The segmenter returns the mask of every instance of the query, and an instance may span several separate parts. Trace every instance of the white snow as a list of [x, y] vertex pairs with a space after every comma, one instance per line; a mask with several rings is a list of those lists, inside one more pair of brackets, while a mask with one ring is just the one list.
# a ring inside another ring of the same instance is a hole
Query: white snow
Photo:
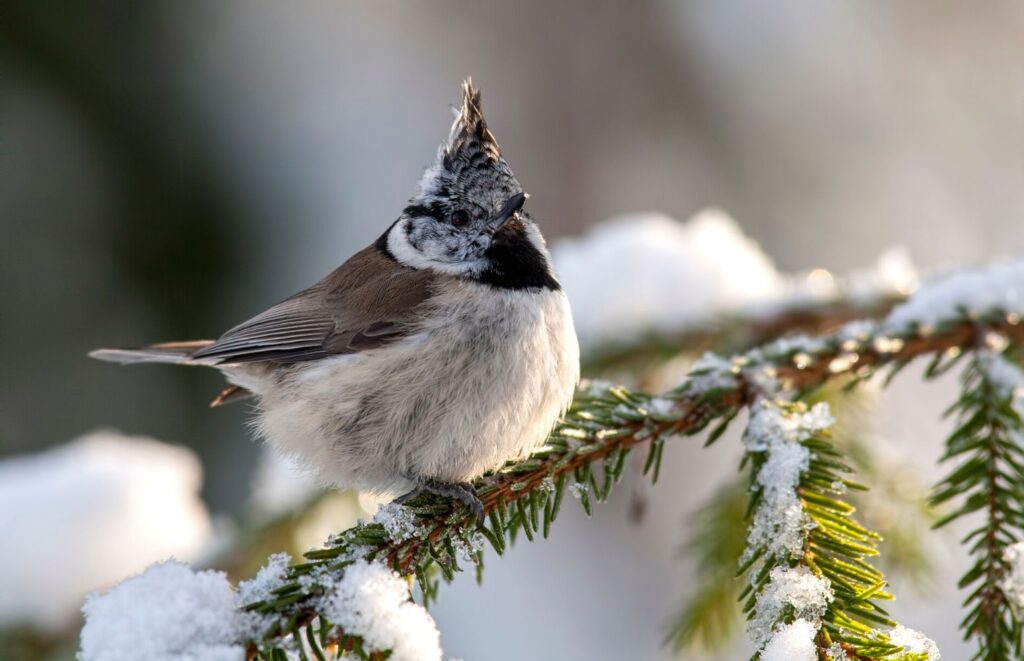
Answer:
[[777, 404], [762, 398], [752, 404], [748, 426], [744, 433], [744, 442], [749, 452], [767, 452], [767, 458], [759, 470], [755, 480], [756, 487], [762, 491], [762, 502], [755, 513], [749, 529], [743, 560], [748, 560], [757, 548], [767, 548], [767, 557], [798, 557], [802, 552], [805, 539], [811, 522], [803, 511], [796, 491], [801, 475], [809, 466], [810, 452], [800, 442], [807, 439], [814, 433], [832, 426], [834, 420], [826, 404], [821, 402], [808, 411], [785, 411]]
[[[245, 657], [241, 642], [262, 636], [273, 617], [244, 612], [244, 605], [272, 597], [272, 591], [283, 585], [290, 557], [283, 553], [273, 555], [253, 579], [241, 582], [235, 592], [222, 572], [210, 571], [193, 572], [188, 566], [173, 561], [150, 566], [142, 574], [123, 581], [107, 593], [90, 595], [83, 609], [87, 621], [81, 635], [80, 661], [118, 661], [141, 658], [159, 661], [240, 661]], [[371, 563], [361, 559], [346, 568], [342, 579], [334, 580], [323, 571], [311, 578], [326, 590], [318, 603], [325, 617], [348, 632], [362, 637], [368, 650], [393, 652], [389, 658], [398, 661], [429, 661], [441, 659], [440, 635], [434, 622], [425, 609], [410, 600], [410, 584], [380, 562]], [[480, 539], [460, 546], [469, 554]]]
[[798, 566], [793, 568], [781, 566], [772, 569], [769, 575], [769, 581], [758, 596], [755, 605], [756, 617], [748, 623], [748, 633], [755, 646], [760, 646], [773, 636], [773, 631], [783, 611], [787, 606], [791, 606], [796, 617], [813, 625], [815, 632], [820, 627], [821, 619], [834, 596], [828, 580], [817, 576], [808, 567]]
[[291, 562], [291, 556], [287, 553], [282, 552], [271, 555], [264, 566], [259, 570], [254, 578], [240, 582], [238, 586], [239, 603], [243, 605], [265, 600], [272, 596], [272, 591], [282, 586], [287, 569]]
[[894, 644], [903, 646], [905, 653], [926, 653], [928, 661], [937, 661], [941, 658], [941, 654], [936, 644], [930, 639], [920, 632], [900, 625], [887, 632], [890, 641]]
[[645, 408], [651, 413], [653, 417], [664, 417], [669, 416], [677, 412], [676, 409], [678, 402], [672, 399], [665, 397], [654, 397], [646, 403]]
[[1006, 572], [1000, 583], [1000, 588], [1014, 609], [1016, 614], [1024, 614], [1024, 542], [1017, 542], [1004, 548], [1003, 558], [1007, 564]]
[[959, 319], [962, 309], [975, 316], [998, 310], [1018, 316], [1024, 316], [1024, 260], [1002, 263], [978, 269], [965, 269], [926, 283], [906, 302], [893, 309], [886, 321], [885, 327], [894, 332], [907, 330], [914, 324], [930, 328], [947, 321]]
[[798, 619], [790, 624], [781, 626], [771, 637], [761, 652], [760, 661], [817, 661], [817, 649], [814, 638], [818, 630], [818, 626], [804, 619]]
[[777, 298], [784, 290], [786, 282], [757, 244], [743, 234], [736, 222], [719, 209], [702, 211], [684, 224], [658, 213], [623, 216], [596, 227], [583, 237], [558, 241], [551, 249], [555, 267], [572, 306], [577, 333], [583, 346], [629, 342], [649, 332], [671, 332], [708, 321], [715, 315], [753, 303]]
[[332, 622], [341, 626], [345, 631], [362, 636], [368, 648], [376, 650], [393, 650], [389, 659], [396, 661], [432, 661], [441, 659], [440, 634], [433, 620], [424, 608], [410, 601], [409, 584], [382, 563], [360, 560], [346, 568], [343, 578], [335, 586], [322, 605], [324, 615]]
[[758, 472], [756, 482], [763, 494], [761, 503], [749, 528], [744, 560], [749, 559], [757, 548], [767, 547], [770, 557], [797, 557], [802, 553], [809, 519], [804, 513], [796, 493], [800, 475], [808, 467], [809, 451], [797, 443], [787, 443], [768, 450], [768, 459]]
[[[283, 585], [287, 569], [292, 559], [288, 553], [278, 553], [270, 556], [264, 566], [259, 570], [254, 578], [240, 582], [238, 586], [236, 603], [240, 609], [248, 604], [269, 599], [273, 596], [271, 592]], [[273, 617], [251, 612], [240, 611], [237, 637], [241, 640], [258, 640], [272, 623]]]
[[795, 275], [780, 274], [771, 260], [752, 239], [744, 235], [738, 224], [720, 209], [706, 209], [683, 223], [658, 213], [635, 214], [612, 219], [579, 238], [563, 239], [553, 244], [551, 252], [557, 272], [572, 305], [577, 332], [584, 348], [633, 342], [648, 334], [670, 334], [715, 322], [719, 318], [738, 313], [754, 317], [775, 315], [784, 310], [847, 298], [864, 303], [884, 296], [905, 295], [917, 288], [918, 275], [905, 250], [896, 247], [885, 252], [874, 266], [838, 278], [822, 268]]
[[739, 370], [732, 360], [720, 356], [711, 352], [706, 352], [697, 360], [693, 364], [682, 388], [683, 392], [694, 395], [720, 389], [730, 389], [735, 388], [740, 384], [737, 377]]
[[240, 622], [240, 614], [236, 607], [236, 598], [225, 575], [214, 571], [194, 572], [186, 565], [174, 561], [150, 566], [140, 575], [125, 580], [104, 595], [91, 595], [83, 608], [86, 620], [81, 635], [80, 661], [133, 661], [137, 659], [150, 659], [154, 661], [243, 661], [244, 648], [236, 644]]
[[827, 403], [822, 402], [814, 405], [811, 409], [803, 411], [784, 411], [775, 403], [760, 398], [752, 407], [751, 417], [744, 435], [744, 443], [751, 452], [770, 450], [779, 445], [790, 443], [798, 443], [808, 439], [815, 433], [828, 429], [836, 423]]
[[760, 347], [751, 350], [746, 355], [751, 361], [773, 360], [796, 353], [816, 354], [826, 349], [828, 344], [824, 339], [805, 335], [793, 335], [776, 339]]
[[128, 437], [112, 431], [100, 431], [39, 454], [17, 457], [0, 462], [0, 587], [0, 625], [24, 623], [43, 628], [62, 628], [74, 620], [88, 592], [106, 588], [125, 576], [142, 571], [149, 563], [173, 556], [183, 559], [197, 558], [212, 537], [210, 517], [199, 496], [202, 468], [191, 451], [142, 437]]

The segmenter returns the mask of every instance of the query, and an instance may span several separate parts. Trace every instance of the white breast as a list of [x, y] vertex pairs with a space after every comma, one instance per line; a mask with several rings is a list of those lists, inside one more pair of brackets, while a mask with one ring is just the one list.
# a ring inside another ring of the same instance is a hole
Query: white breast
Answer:
[[417, 334], [385, 348], [298, 365], [277, 373], [275, 379], [261, 380], [259, 432], [275, 446], [306, 464], [328, 485], [381, 492], [407, 487], [407, 478], [428, 477], [448, 482], [466, 482], [542, 444], [559, 416], [569, 404], [579, 376], [579, 353], [568, 302], [562, 291], [505, 290], [468, 282], [452, 286], [434, 300], [432, 311]]

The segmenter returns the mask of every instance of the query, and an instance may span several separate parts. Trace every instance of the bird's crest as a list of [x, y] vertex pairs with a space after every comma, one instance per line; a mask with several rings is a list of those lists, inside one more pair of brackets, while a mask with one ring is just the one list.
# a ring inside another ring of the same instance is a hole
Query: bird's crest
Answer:
[[494, 136], [487, 126], [482, 109], [480, 91], [474, 87], [471, 78], [467, 78], [463, 83], [463, 97], [461, 108], [456, 109], [456, 117], [451, 129], [448, 141], [444, 148], [445, 156], [450, 159], [455, 157], [461, 152], [477, 150], [496, 160], [501, 157], [499, 147]]

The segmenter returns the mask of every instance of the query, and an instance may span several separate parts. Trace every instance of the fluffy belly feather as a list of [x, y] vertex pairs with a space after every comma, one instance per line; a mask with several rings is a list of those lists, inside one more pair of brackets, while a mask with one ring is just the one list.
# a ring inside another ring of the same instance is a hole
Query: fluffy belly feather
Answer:
[[272, 445], [306, 465], [327, 485], [379, 492], [408, 488], [410, 478], [432, 478], [448, 482], [466, 482], [542, 444], [556, 421], [569, 403], [579, 376], [578, 348], [568, 303], [562, 291], [507, 291], [470, 283], [439, 297], [417, 334], [383, 348], [280, 369], [248, 383], [260, 396], [259, 431]]

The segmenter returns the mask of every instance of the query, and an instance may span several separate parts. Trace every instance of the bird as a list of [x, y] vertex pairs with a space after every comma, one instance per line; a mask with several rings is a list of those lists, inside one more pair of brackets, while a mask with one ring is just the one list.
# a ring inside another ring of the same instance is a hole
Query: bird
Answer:
[[569, 302], [558, 280], [540, 230], [523, 207], [528, 197], [507, 163], [485, 119], [479, 91], [467, 77], [462, 86], [462, 101], [450, 130], [407, 205], [379, 238], [318, 282], [227, 331], [215, 340], [158, 343], [133, 349], [97, 349], [90, 357], [120, 363], [169, 363], [218, 369], [230, 384], [210, 405], [253, 399], [255, 433], [275, 449], [312, 473], [324, 486], [398, 497], [400, 503], [427, 493], [461, 502], [482, 522], [484, 508], [472, 481], [544, 444], [556, 422], [568, 408], [579, 380], [579, 350]]

